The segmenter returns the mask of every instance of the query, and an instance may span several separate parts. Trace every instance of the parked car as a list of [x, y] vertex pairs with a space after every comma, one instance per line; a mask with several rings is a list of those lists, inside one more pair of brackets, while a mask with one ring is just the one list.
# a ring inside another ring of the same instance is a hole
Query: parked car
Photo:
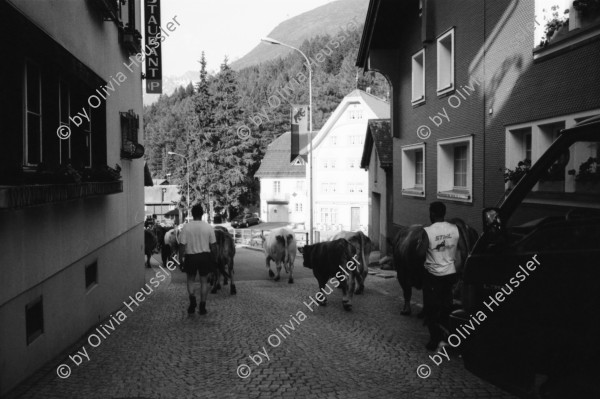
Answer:
[[235, 228], [241, 227], [239, 228], [247, 227], [258, 224], [260, 223], [260, 219], [257, 216], [250, 213], [247, 213], [236, 216], [231, 222], [231, 226]]
[[561, 398], [572, 397], [583, 398], [600, 397], [600, 346], [598, 340], [600, 333], [600, 170], [598, 163], [600, 152], [600, 115], [583, 121], [564, 131], [521, 179], [498, 207], [483, 209], [483, 232], [465, 263], [462, 308], [451, 315], [451, 345], [462, 351], [465, 367], [475, 374], [521, 397], [530, 397]]

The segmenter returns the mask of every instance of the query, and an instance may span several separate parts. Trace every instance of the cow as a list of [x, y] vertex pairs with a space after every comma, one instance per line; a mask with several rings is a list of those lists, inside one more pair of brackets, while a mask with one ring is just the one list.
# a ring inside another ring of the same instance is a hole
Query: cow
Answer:
[[[422, 225], [413, 225], [398, 232], [392, 244], [393, 250], [393, 262], [397, 272], [397, 278], [403, 290], [404, 306], [401, 315], [411, 315], [411, 307], [410, 303], [412, 295], [412, 288], [421, 289], [423, 285], [423, 281], [426, 271], [424, 267], [425, 260], [429, 244], [429, 240], [426, 231]], [[459, 231], [459, 240], [455, 257], [455, 266], [457, 274], [461, 275], [464, 268], [464, 264], [468, 255], [478, 238], [478, 233], [461, 219], [456, 218], [448, 220], [448, 222], [456, 225]]]
[[360, 262], [358, 266], [361, 277], [360, 283], [356, 289], [355, 294], [359, 295], [363, 293], [364, 289], [364, 283], [368, 273], [369, 257], [372, 250], [372, 243], [368, 236], [367, 236], [360, 230], [355, 232], [347, 231], [341, 231], [335, 234], [330, 240], [331, 241], [342, 238], [348, 240], [355, 248], [359, 256]]
[[144, 250], [146, 257], [146, 268], [151, 268], [150, 259], [156, 248], [157, 244], [157, 240], [156, 236], [151, 229], [144, 229]]
[[234, 240], [230, 233], [223, 226], [217, 226], [214, 228], [215, 233], [217, 252], [215, 280], [211, 292], [215, 293], [221, 288], [220, 281], [221, 274], [223, 277], [223, 285], [228, 285], [228, 278], [231, 280], [230, 291], [231, 296], [237, 293], [233, 279], [234, 271], [234, 258], [236, 250]]
[[[328, 292], [325, 291], [325, 287], [328, 280], [336, 287], [341, 286], [343, 294], [343, 308], [349, 312], [352, 308], [352, 300], [356, 281], [360, 282], [361, 278], [361, 274], [358, 267], [358, 262], [356, 249], [350, 242], [345, 239], [337, 239], [337, 240], [319, 243], [302, 247], [300, 251], [303, 255], [303, 266], [313, 270], [313, 274], [317, 280], [320, 289], [324, 294], [328, 295], [334, 290], [327, 284]], [[323, 306], [327, 305], [327, 296], [319, 304]]]
[[398, 232], [393, 242], [393, 263], [397, 272], [397, 278], [403, 292], [404, 302], [404, 307], [400, 314], [405, 315], [411, 315], [411, 308], [412, 286], [418, 289], [422, 288], [425, 270], [424, 266], [426, 255], [429, 245], [429, 239], [422, 225], [413, 225]]
[[[293, 283], [293, 270], [297, 247], [296, 239], [292, 230], [288, 228], [282, 227], [283, 228], [273, 229], [267, 237], [262, 236], [263, 242], [263, 246], [266, 259], [265, 262], [269, 273], [269, 277], [274, 278], [274, 281], [279, 281], [280, 277], [281, 266], [283, 263], [286, 273], [289, 273], [288, 283]], [[277, 274], [276, 276], [270, 268], [270, 261], [273, 260], [276, 264]]]

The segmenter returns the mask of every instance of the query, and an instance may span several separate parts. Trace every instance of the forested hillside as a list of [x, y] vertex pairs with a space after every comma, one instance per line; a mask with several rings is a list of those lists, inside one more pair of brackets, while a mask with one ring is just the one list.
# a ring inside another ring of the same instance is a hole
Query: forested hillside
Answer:
[[[158, 102], [146, 107], [144, 114], [145, 156], [154, 178], [162, 178], [170, 173], [169, 181], [181, 185], [183, 198], [187, 190], [185, 159], [166, 153], [172, 151], [188, 157], [190, 164], [190, 195], [192, 203], [197, 200], [208, 206], [209, 197], [215, 201], [215, 209], [234, 213], [258, 202], [258, 182], [254, 177], [268, 143], [289, 129], [290, 104], [308, 104], [308, 68], [303, 58], [295, 52], [288, 56], [237, 71], [231, 69], [226, 58], [215, 76], [208, 75], [205, 68], [206, 60], [201, 55], [200, 81], [195, 88], [191, 83], [186, 87], [181, 87], [169, 96], [161, 96]], [[335, 37], [329, 35], [319, 36], [304, 42], [300, 49], [312, 60], [313, 84], [314, 131], [320, 129], [344, 96], [356, 88], [371, 88], [371, 94], [387, 99], [389, 91], [386, 80], [372, 73], [363, 74], [354, 65], [360, 41], [361, 26], [338, 33]], [[248, 127], [251, 132], [249, 138], [243, 137]]]

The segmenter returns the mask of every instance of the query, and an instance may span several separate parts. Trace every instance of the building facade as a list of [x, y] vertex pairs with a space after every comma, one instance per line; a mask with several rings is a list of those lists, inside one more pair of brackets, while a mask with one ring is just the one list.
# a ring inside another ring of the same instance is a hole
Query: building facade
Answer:
[[[598, 16], [581, 14], [570, 1], [558, 1], [561, 15], [569, 8], [570, 22], [541, 47], [538, 39], [546, 21], [540, 16], [548, 1], [458, 1], [416, 0], [401, 2], [386, 0], [371, 0], [357, 64], [365, 69], [378, 71], [387, 77], [392, 88], [391, 115], [394, 155], [394, 203], [393, 222], [396, 227], [429, 223], [427, 203], [440, 200], [446, 204], [448, 218], [459, 217], [480, 230], [482, 208], [496, 205], [509, 187], [504, 181], [504, 168], [515, 169], [521, 160], [536, 161], [562, 129], [590, 116], [600, 113], [600, 29]], [[569, 191], [570, 170], [577, 170], [580, 156], [571, 156], [554, 179], [557, 190]]]
[[308, 228], [308, 188], [306, 180], [306, 164], [302, 156], [290, 162], [291, 155], [291, 132], [286, 132], [276, 139], [268, 146], [261, 164], [255, 175], [260, 181], [260, 219], [269, 222], [287, 222], [304, 225], [300, 228]]
[[143, 161], [138, 159], [144, 151], [137, 139], [141, 136], [142, 93], [141, 66], [136, 67], [128, 57], [140, 51], [140, 0], [121, 2], [2, 0], [0, 4], [0, 29], [4, 37], [11, 37], [2, 44], [6, 59], [0, 68], [3, 84], [0, 96], [5, 152], [0, 160], [0, 237], [4, 245], [0, 261], [4, 267], [0, 291], [0, 396], [79, 339], [92, 327], [122, 307], [124, 301], [144, 284], [143, 248], [144, 192]]
[[392, 253], [388, 241], [394, 238], [390, 236], [391, 231], [393, 204], [393, 157], [390, 119], [380, 119], [376, 120], [369, 120], [360, 167], [368, 171], [369, 215], [368, 230], [373, 243], [383, 254]]
[[361, 230], [368, 234], [369, 208], [368, 173], [360, 168], [368, 119], [388, 118], [389, 114], [389, 103], [363, 91], [356, 89], [344, 98], [313, 140], [313, 178], [314, 206], [313, 213], [314, 227], [320, 231], [320, 240], [325, 239], [340, 230]]

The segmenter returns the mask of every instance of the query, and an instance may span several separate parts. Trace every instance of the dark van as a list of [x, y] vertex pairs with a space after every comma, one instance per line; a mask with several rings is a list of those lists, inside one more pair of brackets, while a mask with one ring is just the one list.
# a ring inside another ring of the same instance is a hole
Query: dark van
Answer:
[[466, 369], [520, 397], [567, 398], [600, 398], [600, 115], [582, 121], [573, 127], [562, 131], [556, 140], [502, 201], [499, 207], [484, 209], [483, 214], [483, 233], [465, 263], [462, 308], [452, 313], [449, 343], [461, 352]]

